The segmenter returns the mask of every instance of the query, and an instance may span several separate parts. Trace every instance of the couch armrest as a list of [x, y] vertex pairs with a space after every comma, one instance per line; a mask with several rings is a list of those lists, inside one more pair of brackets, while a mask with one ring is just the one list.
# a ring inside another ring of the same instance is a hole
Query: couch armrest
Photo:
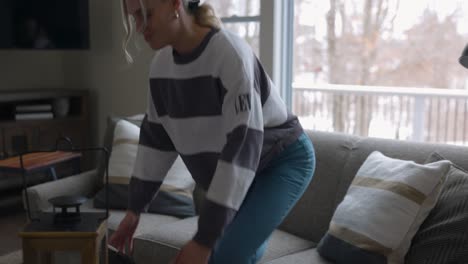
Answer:
[[[79, 174], [54, 181], [44, 183], [27, 188], [29, 199], [29, 204], [31, 212], [36, 213], [44, 210], [51, 206], [48, 200], [51, 198], [64, 195], [79, 195], [88, 197], [94, 194], [96, 187], [97, 170], [91, 170]], [[23, 190], [22, 196], [24, 208], [26, 209], [26, 197]]]

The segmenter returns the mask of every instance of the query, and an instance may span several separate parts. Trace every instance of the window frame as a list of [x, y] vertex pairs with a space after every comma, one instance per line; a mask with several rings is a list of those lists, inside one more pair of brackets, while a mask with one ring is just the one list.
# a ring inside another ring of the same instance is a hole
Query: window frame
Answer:
[[291, 65], [293, 65], [294, 9], [294, 0], [261, 0], [261, 18], [262, 20], [260, 38], [260, 59], [266, 70], [273, 80], [288, 108], [292, 110], [292, 79], [293, 73]]
[[293, 74], [291, 65], [293, 64], [294, 10], [294, 0], [260, 0], [260, 15], [252, 16], [239, 16], [235, 15], [227, 17], [220, 17], [221, 21], [225, 24], [236, 23], [246, 23], [255, 22], [260, 24], [259, 49], [259, 58], [267, 72], [273, 80], [288, 108], [292, 109], [292, 78]]
[[224, 23], [242, 23], [257, 22], [261, 22], [260, 20], [260, 16], [242, 16], [232, 15], [234, 16], [226, 17], [221, 17], [221, 21]]

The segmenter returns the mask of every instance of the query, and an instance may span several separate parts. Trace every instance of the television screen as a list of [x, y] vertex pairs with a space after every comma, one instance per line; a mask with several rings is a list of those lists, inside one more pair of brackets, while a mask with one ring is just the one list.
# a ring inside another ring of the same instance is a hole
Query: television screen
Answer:
[[89, 49], [89, 29], [88, 0], [0, 0], [0, 49]]

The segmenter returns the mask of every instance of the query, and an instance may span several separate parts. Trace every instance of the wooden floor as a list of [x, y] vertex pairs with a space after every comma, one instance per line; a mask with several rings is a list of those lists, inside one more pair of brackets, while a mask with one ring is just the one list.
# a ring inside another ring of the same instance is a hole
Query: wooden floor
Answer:
[[19, 230], [21, 230], [26, 222], [26, 214], [23, 208], [19, 207], [13, 208], [0, 208], [0, 256], [1, 256], [16, 250], [21, 249], [21, 241], [17, 234]]

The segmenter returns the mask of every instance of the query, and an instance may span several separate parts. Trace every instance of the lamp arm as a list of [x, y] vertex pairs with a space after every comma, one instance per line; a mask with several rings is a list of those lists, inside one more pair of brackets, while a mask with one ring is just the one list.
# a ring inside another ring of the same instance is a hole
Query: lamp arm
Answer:
[[66, 151], [66, 149], [61, 149], [59, 148], [60, 144], [60, 142], [65, 141], [70, 146], [70, 150], [73, 150], [74, 148], [74, 146], [72, 140], [68, 137], [67, 137], [63, 136], [65, 137], [60, 137], [56, 142], [55, 150], [59, 150]]

